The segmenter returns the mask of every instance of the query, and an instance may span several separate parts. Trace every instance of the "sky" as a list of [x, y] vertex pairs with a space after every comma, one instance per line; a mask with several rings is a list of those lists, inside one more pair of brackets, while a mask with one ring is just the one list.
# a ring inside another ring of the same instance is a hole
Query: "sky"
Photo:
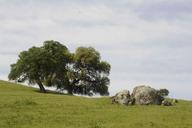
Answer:
[[18, 54], [22, 51], [34, 46], [41, 46], [45, 40], [56, 40], [67, 46], [72, 53], [79, 46], [93, 47], [101, 53], [102, 59], [110, 63], [111, 67], [110, 77], [111, 81], [109, 89], [111, 96], [119, 91], [125, 89], [132, 90], [135, 86], [142, 85], [148, 85], [154, 88], [167, 88], [170, 92], [170, 97], [192, 100], [192, 23], [192, 1], [190, 0], [130, 0], [44, 0], [0, 0], [0, 79], [6, 80], [10, 70], [10, 64], [15, 63], [18, 58]]

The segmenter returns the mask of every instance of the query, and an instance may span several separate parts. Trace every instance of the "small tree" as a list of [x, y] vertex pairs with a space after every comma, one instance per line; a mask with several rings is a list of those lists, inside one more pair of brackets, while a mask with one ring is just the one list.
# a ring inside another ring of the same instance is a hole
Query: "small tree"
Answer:
[[168, 96], [169, 92], [167, 89], [161, 89], [157, 91], [160, 96], [165, 97], [163, 96]]

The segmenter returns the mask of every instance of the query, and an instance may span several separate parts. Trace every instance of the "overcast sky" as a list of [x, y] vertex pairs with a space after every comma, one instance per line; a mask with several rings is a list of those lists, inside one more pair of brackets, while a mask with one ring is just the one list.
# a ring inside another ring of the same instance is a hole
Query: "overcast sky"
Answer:
[[101, 53], [102, 59], [108, 61], [112, 67], [110, 78], [111, 78], [110, 91], [112, 96], [118, 91], [124, 89], [132, 90], [135, 85], [149, 85], [155, 88], [165, 88], [169, 89], [171, 97], [188, 99], [192, 99], [192, 13], [192, 0], [0, 0], [0, 79], [6, 79], [10, 69], [10, 64], [16, 62], [19, 52], [27, 49], [33, 46], [41, 46], [43, 41], [48, 40], [55, 40], [60, 42], [67, 46], [73, 52], [79, 46], [93, 46]]

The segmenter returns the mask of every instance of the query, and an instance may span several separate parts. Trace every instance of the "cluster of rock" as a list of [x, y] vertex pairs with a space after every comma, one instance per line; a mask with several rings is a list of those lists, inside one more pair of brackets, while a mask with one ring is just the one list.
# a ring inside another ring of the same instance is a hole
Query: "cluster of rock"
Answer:
[[124, 104], [125, 105], [130, 105], [134, 104], [135, 101], [134, 100], [131, 96], [129, 91], [128, 90], [124, 90], [118, 93], [113, 97], [112, 98], [112, 103]]
[[112, 103], [115, 103], [127, 105], [131, 105], [135, 104], [140, 105], [153, 105], [151, 104], [159, 105], [170, 106], [173, 104], [170, 101], [166, 100], [165, 100], [164, 96], [160, 95], [159, 90], [157, 90], [148, 86], [138, 86], [134, 88], [132, 94], [129, 94], [131, 93], [127, 90], [124, 90], [118, 93], [114, 96], [112, 98]]

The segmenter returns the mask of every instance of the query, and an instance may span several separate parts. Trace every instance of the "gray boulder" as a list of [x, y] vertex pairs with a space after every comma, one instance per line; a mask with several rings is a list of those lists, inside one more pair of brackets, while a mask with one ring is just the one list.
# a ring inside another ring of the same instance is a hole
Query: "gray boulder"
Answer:
[[128, 90], [124, 90], [118, 93], [114, 96], [112, 98], [112, 103], [116, 103], [126, 105], [131, 105], [133, 102], [129, 91]]
[[143, 105], [147, 105], [152, 104], [161, 105], [162, 102], [164, 98], [158, 94], [158, 91], [153, 88], [149, 87], [150, 86], [146, 86], [142, 85], [144, 86], [139, 86], [135, 87], [131, 96], [135, 99], [135, 104]]
[[163, 106], [172, 106], [173, 105], [170, 101], [166, 100], [163, 100], [162, 103]]

